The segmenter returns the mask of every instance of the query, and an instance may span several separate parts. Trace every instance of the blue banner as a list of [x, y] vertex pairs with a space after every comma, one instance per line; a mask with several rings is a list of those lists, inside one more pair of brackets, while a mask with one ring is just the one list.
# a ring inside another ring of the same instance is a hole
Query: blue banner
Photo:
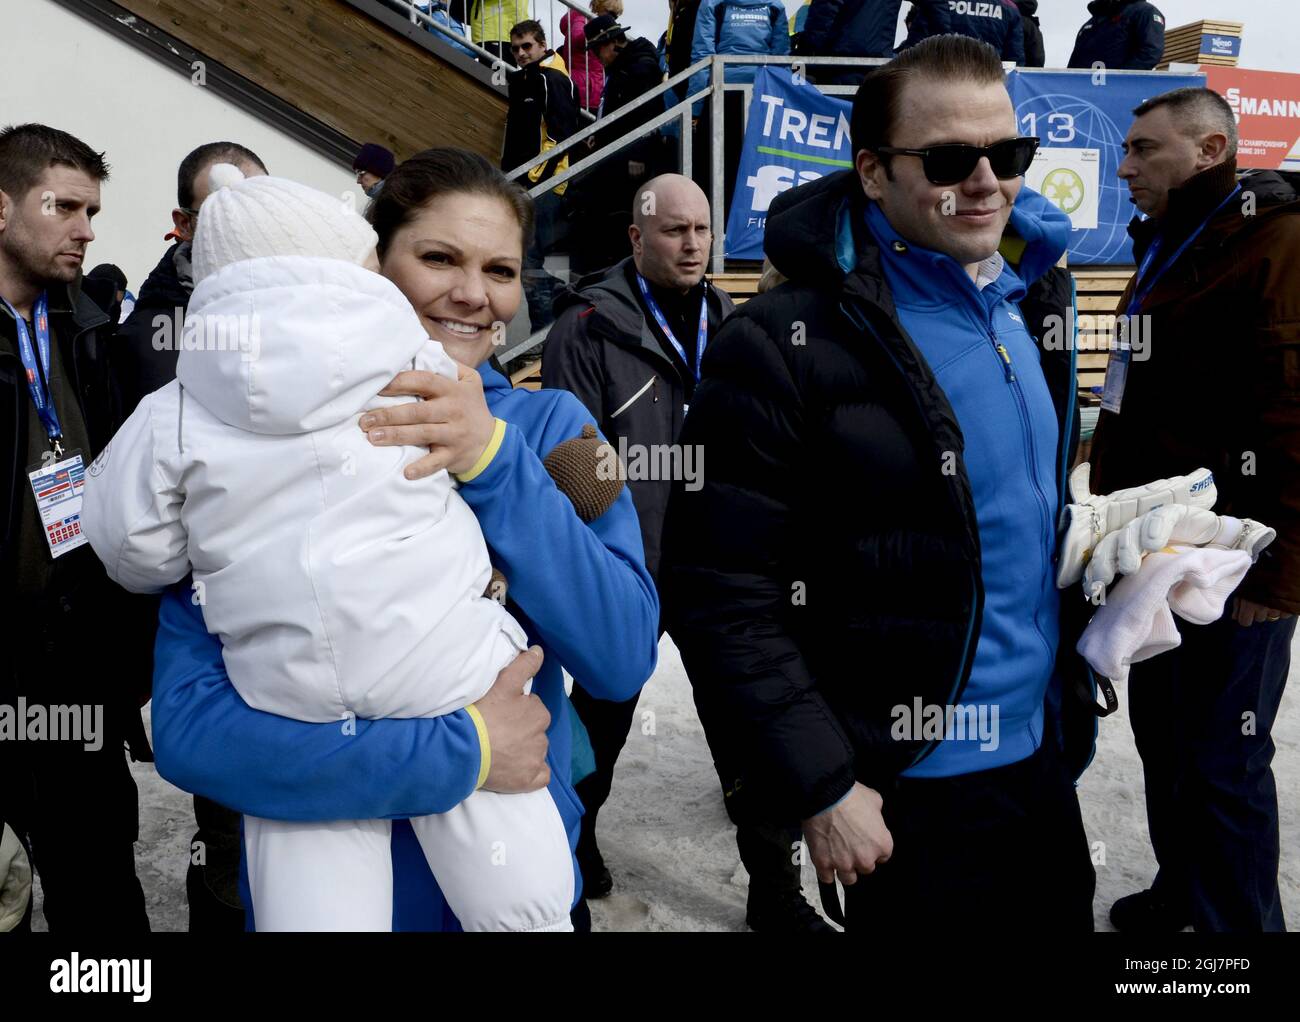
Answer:
[[[1072, 265], [1133, 263], [1132, 244], [1126, 230], [1135, 213], [1127, 187], [1115, 174], [1123, 157], [1122, 144], [1133, 119], [1132, 110], [1147, 98], [1186, 86], [1205, 87], [1204, 74], [1056, 72], [1016, 71], [1009, 73], [1007, 81], [1021, 134], [1041, 137], [1043, 150], [1064, 150], [1052, 156], [1080, 155], [1080, 162], [1071, 169], [1066, 159], [1058, 161], [1063, 170], [1033, 183], [1038, 190], [1074, 216], [1074, 208], [1088, 206], [1096, 225], [1073, 230], [1068, 255]], [[1082, 194], [1095, 187], [1096, 196]], [[1090, 176], [1077, 172], [1087, 166]]]
[[784, 190], [853, 165], [849, 121], [851, 105], [847, 100], [825, 95], [801, 78], [796, 81], [789, 69], [764, 66], [756, 73], [732, 205], [726, 228], [725, 253], [728, 258], [762, 260], [763, 238], [768, 208], [773, 198]]
[[[1116, 176], [1133, 109], [1146, 98], [1184, 86], [1205, 86], [1204, 74], [1136, 73], [1112, 74], [1015, 70], [1006, 79], [1021, 134], [1040, 136], [1043, 150], [1027, 178], [1030, 184], [1069, 213], [1076, 224], [1068, 253], [1071, 264], [1132, 264], [1133, 258], [1127, 227], [1135, 212], [1126, 187]], [[725, 251], [728, 258], [760, 260], [768, 207], [775, 196], [788, 188], [853, 165], [849, 123], [851, 102], [824, 94], [784, 68], [764, 67], [757, 73], [726, 232]]]
[[1231, 57], [1236, 58], [1240, 56], [1241, 38], [1208, 33], [1202, 35], [1200, 50], [1200, 56], [1225, 57]]

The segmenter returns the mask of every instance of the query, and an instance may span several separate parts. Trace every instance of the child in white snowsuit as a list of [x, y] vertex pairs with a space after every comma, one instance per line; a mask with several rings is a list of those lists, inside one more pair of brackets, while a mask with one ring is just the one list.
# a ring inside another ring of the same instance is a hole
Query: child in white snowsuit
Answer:
[[[230, 680], [250, 706], [291, 718], [355, 728], [356, 718], [432, 717], [467, 707], [487, 739], [474, 704], [526, 644], [525, 633], [501, 605], [483, 596], [492, 570], [479, 524], [444, 470], [413, 482], [402, 471], [426, 452], [418, 447], [373, 447], [357, 424], [362, 412], [397, 402], [375, 396], [400, 370], [416, 367], [456, 378], [455, 366], [392, 282], [372, 270], [377, 238], [367, 223], [337, 199], [282, 178], [242, 176], [233, 166], [217, 165], [193, 243], [195, 282], [174, 382], [146, 398], [87, 472], [82, 526], [113, 579], [133, 592], [156, 592], [190, 574], [208, 629], [219, 635]], [[547, 790], [511, 795], [479, 790], [448, 813], [410, 820], [440, 887], [465, 930], [567, 930], [575, 886], [565, 826]], [[389, 821], [286, 822], [245, 817], [245, 848], [258, 930], [391, 930], [393, 896]]]

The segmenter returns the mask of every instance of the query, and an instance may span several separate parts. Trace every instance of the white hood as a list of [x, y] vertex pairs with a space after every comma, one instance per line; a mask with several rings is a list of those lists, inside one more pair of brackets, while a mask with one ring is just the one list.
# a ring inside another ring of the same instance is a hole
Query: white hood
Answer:
[[233, 427], [261, 434], [298, 434], [329, 427], [360, 413], [400, 370], [407, 368], [424, 345], [440, 346], [428, 337], [412, 307], [395, 285], [379, 274], [341, 260], [287, 256], [244, 260], [227, 266], [199, 283], [192, 294], [178, 358], [177, 379], [214, 416]]

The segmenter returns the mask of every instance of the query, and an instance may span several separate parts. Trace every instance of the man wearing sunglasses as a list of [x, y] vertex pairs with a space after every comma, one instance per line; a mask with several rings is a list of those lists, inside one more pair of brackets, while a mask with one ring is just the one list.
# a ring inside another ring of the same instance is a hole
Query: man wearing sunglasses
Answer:
[[800, 825], [830, 916], [839, 912], [833, 879], [847, 885], [846, 925], [866, 932], [1052, 932], [1092, 930], [1095, 879], [1073, 781], [1091, 755], [1095, 718], [1074, 689], [1088, 678], [1054, 584], [1057, 519], [1078, 432], [1070, 346], [1039, 343], [1027, 329], [1020, 300], [1067, 247], [1069, 218], [1022, 184], [1037, 143], [1019, 137], [997, 50], [963, 35], [926, 39], [868, 75], [855, 98], [850, 127], [856, 166], [786, 192], [773, 201], [766, 228], [765, 253], [788, 282], [740, 306], [710, 345], [680, 442], [703, 445], [710, 461], [701, 489], [676, 485], [669, 504], [660, 581], [668, 627], [683, 656], [714, 759], [732, 765], [723, 789], [740, 793], [745, 811], [765, 821]]

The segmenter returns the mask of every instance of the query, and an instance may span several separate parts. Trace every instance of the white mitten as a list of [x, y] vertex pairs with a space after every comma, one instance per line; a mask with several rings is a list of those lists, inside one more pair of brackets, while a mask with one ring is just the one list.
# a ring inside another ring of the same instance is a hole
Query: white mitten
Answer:
[[1182, 505], [1203, 509], [1213, 508], [1217, 495], [1213, 474], [1203, 467], [1187, 475], [1158, 480], [1143, 486], [1119, 490], [1107, 495], [1094, 495], [1089, 492], [1090, 464], [1084, 462], [1071, 473], [1069, 485], [1072, 502], [1066, 509], [1066, 526], [1061, 545], [1057, 577], [1057, 588], [1065, 588], [1079, 580], [1095, 549], [1103, 538], [1152, 510], [1168, 505]]

